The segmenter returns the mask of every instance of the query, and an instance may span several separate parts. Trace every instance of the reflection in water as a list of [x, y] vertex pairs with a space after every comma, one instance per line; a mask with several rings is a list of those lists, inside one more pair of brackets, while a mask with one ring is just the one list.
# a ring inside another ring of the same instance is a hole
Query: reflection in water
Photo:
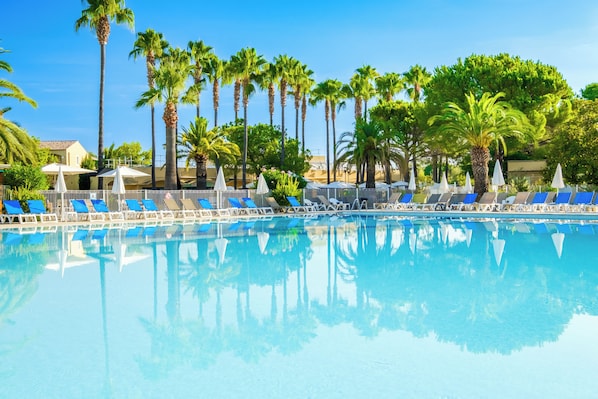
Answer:
[[[276, 353], [286, 356], [297, 354], [316, 341], [322, 329], [350, 325], [358, 334], [371, 340], [390, 332], [407, 333], [416, 338], [433, 337], [437, 342], [454, 344], [466, 352], [508, 354], [557, 341], [574, 315], [597, 315], [596, 288], [598, 284], [597, 254], [586, 250], [595, 247], [598, 231], [592, 224], [521, 222], [420, 220], [374, 217], [281, 218], [188, 225], [130, 227], [126, 231], [105, 229], [43, 234], [42, 239], [3, 231], [0, 303], [0, 320], [5, 331], [19, 313], [36, 295], [44, 268], [63, 272], [69, 259], [85, 266], [66, 270], [61, 280], [43, 281], [66, 289], [64, 280], [91, 267], [99, 267], [100, 307], [105, 368], [103, 397], [116, 397], [115, 369], [136, 381], [135, 368], [146, 381], [159, 381], [182, 369], [208, 370], [230, 355], [248, 364], [257, 364]], [[28, 352], [26, 329], [3, 343], [2, 357], [11, 359], [15, 350]], [[147, 282], [147, 294], [140, 296], [141, 285]], [[117, 361], [110, 346], [118, 347]], [[134, 368], [124, 367], [132, 361]]]

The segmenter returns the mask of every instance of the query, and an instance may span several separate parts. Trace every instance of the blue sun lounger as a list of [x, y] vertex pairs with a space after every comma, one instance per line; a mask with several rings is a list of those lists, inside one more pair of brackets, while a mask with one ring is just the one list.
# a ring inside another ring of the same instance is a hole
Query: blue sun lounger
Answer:
[[57, 214], [48, 212], [45, 206], [44, 201], [40, 200], [26, 200], [29, 207], [29, 213], [36, 215], [40, 220], [42, 222], [52, 221], [56, 222], [58, 221]]
[[4, 222], [12, 223], [16, 221], [22, 224], [37, 224], [37, 219], [35, 215], [25, 213], [22, 208], [18, 200], [3, 200], [4, 209], [6, 213], [1, 215], [3, 223]]

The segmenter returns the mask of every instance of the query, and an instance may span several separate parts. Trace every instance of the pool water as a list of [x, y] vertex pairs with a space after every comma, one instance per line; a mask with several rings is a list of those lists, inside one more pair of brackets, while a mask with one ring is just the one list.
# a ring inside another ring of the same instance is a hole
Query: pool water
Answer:
[[389, 215], [303, 218], [285, 217], [189, 224], [80, 228], [0, 232], [0, 398], [539, 398], [596, 398], [598, 352], [598, 226], [587, 222], [403, 219]]

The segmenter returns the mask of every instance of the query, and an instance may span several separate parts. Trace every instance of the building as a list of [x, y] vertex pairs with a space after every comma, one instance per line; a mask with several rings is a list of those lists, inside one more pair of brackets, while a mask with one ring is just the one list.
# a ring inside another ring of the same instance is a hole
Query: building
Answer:
[[88, 153], [78, 140], [56, 140], [52, 141], [40, 141], [40, 148], [45, 148], [49, 149], [50, 153], [55, 155], [59, 158], [57, 162], [66, 165], [76, 167], [80, 167], [83, 160], [88, 154]]

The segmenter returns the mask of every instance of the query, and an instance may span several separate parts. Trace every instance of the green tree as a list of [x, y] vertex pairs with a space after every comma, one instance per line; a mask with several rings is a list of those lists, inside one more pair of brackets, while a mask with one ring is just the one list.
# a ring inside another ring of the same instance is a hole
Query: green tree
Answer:
[[547, 157], [547, 168], [544, 176], [546, 181], [550, 181], [557, 164], [561, 163], [564, 180], [569, 184], [587, 184], [598, 185], [598, 160], [595, 155], [598, 150], [598, 105], [597, 101], [581, 100], [574, 100], [573, 105], [573, 116], [568, 123], [561, 125], [555, 129], [553, 138], [548, 146]]
[[268, 108], [270, 125], [273, 126], [273, 117], [275, 110], [275, 99], [276, 89], [275, 85], [277, 78], [277, 70], [274, 64], [268, 63], [264, 63], [262, 71], [257, 78], [257, 82], [262, 90], [266, 90], [268, 97]]
[[207, 119], [200, 117], [190, 124], [188, 128], [183, 128], [179, 141], [183, 151], [186, 155], [186, 167], [188, 168], [192, 160], [196, 166], [196, 185], [197, 189], [203, 190], [207, 188], [207, 164], [208, 160], [215, 160], [225, 156], [240, 157], [240, 151], [238, 145], [228, 141], [225, 134], [221, 129], [215, 128], [211, 130], [207, 130]]
[[[302, 100], [306, 98], [306, 95], [310, 92], [312, 87], [315, 82], [312, 78], [313, 71], [309, 70], [305, 64], [297, 63], [290, 73], [289, 84], [292, 89], [292, 94], [294, 98], [295, 118], [295, 139], [299, 142], [299, 118], [300, 120], [299, 112]], [[303, 123], [302, 135], [301, 139], [302, 151], [305, 151], [304, 141], [305, 143], [304, 130], [304, 125]]]
[[[491, 94], [504, 93], [503, 101], [507, 102], [514, 108], [524, 113], [535, 128], [535, 136], [538, 140], [542, 139], [546, 132], [568, 118], [570, 109], [570, 100], [573, 96], [572, 90], [555, 67], [528, 60], [522, 60], [518, 57], [512, 57], [507, 54], [501, 54], [494, 56], [472, 55], [463, 60], [459, 59], [455, 65], [437, 67], [431, 80], [426, 88], [426, 103], [432, 115], [440, 112], [445, 102], [453, 102], [462, 108], [467, 107], [466, 94], [471, 93], [478, 99], [486, 92]], [[513, 149], [517, 143], [509, 141], [509, 146]]]
[[375, 78], [375, 83], [376, 91], [380, 99], [383, 101], [389, 102], [393, 100], [394, 96], [400, 92], [403, 88], [403, 79], [398, 73], [391, 72]]
[[455, 103], [450, 102], [445, 104], [443, 112], [430, 118], [429, 122], [430, 126], [438, 122], [438, 132], [463, 142], [470, 147], [473, 176], [475, 180], [475, 193], [482, 194], [487, 191], [488, 177], [488, 163], [490, 159], [489, 146], [495, 142], [502, 146], [506, 153], [505, 137], [515, 137], [521, 139], [531, 136], [533, 130], [526, 117], [522, 112], [514, 109], [507, 103], [499, 100], [504, 96], [503, 92], [492, 96], [488, 93], [484, 93], [479, 100], [476, 99], [474, 93], [466, 94], [467, 107], [464, 109]]
[[[5, 118], [4, 115], [11, 110], [10, 106], [5, 108], [0, 108], [0, 161], [7, 163], [13, 163], [18, 162], [28, 164], [32, 164], [37, 162], [36, 152], [38, 148], [37, 143], [19, 124]], [[11, 99], [27, 103], [35, 109], [37, 106], [36, 102], [30, 98], [16, 85], [6, 79], [1, 78], [0, 81], [0, 100], [7, 99]], [[10, 64], [0, 59], [0, 70], [4, 70], [8, 72], [13, 72]], [[0, 54], [7, 52], [5, 49], [0, 48]]]
[[263, 56], [257, 54], [255, 48], [244, 48], [234, 55], [231, 62], [236, 66], [234, 70], [238, 71], [238, 76], [241, 84], [243, 103], [244, 137], [242, 161], [242, 187], [246, 189], [246, 184], [247, 180], [246, 176], [247, 160], [248, 136], [247, 111], [248, 107], [249, 97], [255, 90], [254, 83], [261, 72], [263, 67], [266, 62]]
[[598, 98], [598, 83], [593, 83], [586, 85], [586, 87], [585, 88], [581, 90], [581, 96], [583, 99], [590, 100], [594, 100]]
[[[146, 61], [146, 66], [148, 86], [149, 90], [153, 89], [155, 85], [154, 71], [156, 66], [156, 60], [161, 58], [165, 50], [168, 46], [168, 42], [163, 39], [163, 35], [148, 28], [145, 32], [139, 32], [135, 41], [133, 50], [129, 53], [129, 57], [133, 56], [135, 60], [138, 56], [144, 56]], [[155, 157], [156, 151], [155, 124], [155, 108], [153, 103], [150, 104], [151, 122], [151, 175], [152, 189], [156, 189], [156, 178], [155, 167], [156, 161]]]
[[[87, 27], [95, 31], [100, 47], [100, 82], [99, 115], [98, 138], [98, 171], [104, 167], [103, 159], [104, 133], [103, 119], [104, 109], [105, 56], [105, 48], [108, 42], [110, 31], [110, 22], [113, 21], [119, 24], [124, 24], [128, 26], [132, 29], [134, 24], [134, 15], [131, 9], [125, 7], [125, 0], [86, 0], [88, 7], [82, 11], [82, 15], [75, 23], [75, 30], [77, 31], [82, 27]], [[103, 179], [99, 179], [99, 189], [102, 189]]]
[[289, 82], [292, 76], [293, 70], [299, 66], [299, 61], [286, 55], [280, 55], [274, 58], [274, 67], [276, 71], [277, 83], [280, 95], [281, 115], [281, 161], [281, 168], [284, 163], [285, 153], [285, 138], [286, 134], [285, 121], [285, 111]]
[[187, 53], [180, 49], [169, 49], [168, 53], [162, 58], [159, 68], [155, 72], [155, 88], [149, 90], [143, 93], [137, 102], [136, 107], [146, 106], [157, 102], [161, 102], [165, 104], [163, 119], [165, 123], [166, 131], [165, 183], [164, 188], [168, 190], [177, 189], [177, 182], [176, 163], [177, 155], [176, 151], [178, 115], [177, 108], [178, 104], [182, 102], [186, 102], [185, 98], [186, 82], [190, 72], [191, 67]]
[[405, 90], [406, 90], [409, 97], [413, 102], [419, 102], [422, 96], [422, 92], [423, 92], [433, 76], [425, 68], [417, 64], [411, 67], [408, 71], [403, 74], [404, 81], [403, 81]]
[[346, 132], [341, 135], [340, 141], [340, 150], [342, 154], [339, 158], [339, 162], [343, 162], [354, 163], [358, 169], [363, 165], [365, 169], [366, 181], [366, 188], [375, 188], [375, 170], [376, 164], [384, 165], [386, 159], [388, 155], [383, 144], [387, 138], [384, 131], [379, 123], [374, 120], [367, 122], [363, 119], [359, 119], [356, 124], [354, 132]]
[[40, 167], [28, 165], [15, 164], [4, 172], [4, 183], [13, 188], [23, 188], [29, 191], [44, 190], [48, 189], [48, 183], [47, 176], [41, 171]]

